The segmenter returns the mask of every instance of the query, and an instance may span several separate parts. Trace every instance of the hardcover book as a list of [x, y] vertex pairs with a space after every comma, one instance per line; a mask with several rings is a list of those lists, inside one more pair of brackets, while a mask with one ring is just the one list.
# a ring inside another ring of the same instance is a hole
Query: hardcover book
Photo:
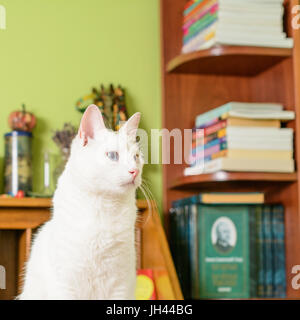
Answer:
[[200, 298], [249, 298], [250, 294], [249, 273], [249, 239], [248, 212], [249, 210], [247, 206], [234, 206], [230, 205], [226, 206], [219, 206], [199, 205], [200, 210], [200, 214], [198, 218], [198, 234], [200, 235], [198, 240], [199, 250], [199, 280]]
[[265, 271], [264, 278], [264, 296], [268, 298], [272, 297], [273, 293], [273, 283], [272, 279], [273, 269], [273, 263], [272, 242], [272, 238], [271, 211], [271, 206], [266, 204], [263, 208], [262, 216], [263, 226], [263, 246], [264, 262], [263, 266]]
[[286, 285], [285, 250], [285, 239], [284, 216], [284, 209], [282, 205], [274, 205], [272, 209], [272, 236], [273, 266], [274, 267], [273, 274], [273, 297], [278, 298], [286, 298]]

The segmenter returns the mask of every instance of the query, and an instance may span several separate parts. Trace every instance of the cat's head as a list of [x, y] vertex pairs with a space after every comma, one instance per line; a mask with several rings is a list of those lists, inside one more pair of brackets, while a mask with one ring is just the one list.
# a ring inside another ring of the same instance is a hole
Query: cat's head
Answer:
[[67, 165], [80, 182], [82, 187], [88, 190], [106, 194], [123, 194], [127, 192], [136, 190], [141, 184], [142, 180], [142, 171], [144, 163], [143, 157], [136, 141], [136, 136], [140, 118], [140, 113], [135, 113], [121, 128], [117, 133], [106, 128], [103, 120], [102, 115], [97, 106], [91, 105], [87, 109], [83, 115], [77, 137], [74, 139], [71, 150], [71, 156]]

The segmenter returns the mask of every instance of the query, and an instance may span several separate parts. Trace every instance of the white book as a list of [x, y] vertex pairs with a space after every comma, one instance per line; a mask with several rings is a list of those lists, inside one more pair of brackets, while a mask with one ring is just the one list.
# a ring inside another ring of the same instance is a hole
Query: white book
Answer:
[[278, 111], [270, 112], [263, 110], [257, 111], [259, 110], [251, 110], [253, 111], [247, 110], [230, 110], [229, 113], [230, 116], [235, 117], [250, 119], [273, 119], [271, 120], [278, 119], [284, 121], [292, 120], [295, 119], [295, 112], [291, 111]]
[[290, 140], [293, 139], [293, 132], [294, 132], [292, 128], [284, 128], [262, 127], [241, 127], [235, 126], [233, 127], [227, 127], [226, 130], [226, 137], [231, 139], [235, 139], [236, 137], [240, 137], [241, 139], [248, 138], [261, 138], [282, 139], [286, 139]]
[[250, 25], [246, 25], [222, 24], [219, 22], [217, 22], [217, 29], [228, 33], [229, 32], [233, 32], [231, 33], [237, 32], [237, 30], [241, 33], [256, 33], [267, 35], [274, 35], [283, 34], [286, 38], [286, 33], [282, 31], [282, 26], [270, 26]]
[[272, 6], [279, 5], [283, 5], [284, 0], [219, 0], [220, 3], [224, 3], [228, 2], [241, 4], [250, 5], [267, 5]]
[[294, 172], [294, 160], [290, 159], [276, 159], [272, 160], [268, 159], [242, 159], [235, 159], [223, 157], [216, 159], [195, 167], [189, 167], [184, 169], [184, 175], [186, 176], [204, 174], [212, 173], [220, 171], [227, 171], [250, 172], [278, 172], [285, 173]]
[[219, 10], [224, 11], [237, 11], [252, 12], [256, 12], [260, 13], [262, 12], [266, 12], [274, 14], [280, 14], [282, 15], [284, 11], [282, 4], [275, 4], [271, 6], [268, 4], [263, 4], [254, 2], [250, 2], [246, 4], [240, 1], [224, 0], [226, 1], [219, 1]]
[[230, 149], [242, 149], [242, 148], [246, 150], [266, 150], [271, 151], [269, 150], [286, 151], [292, 151], [293, 149], [293, 141], [288, 140], [284, 141], [272, 140], [266, 140], [262, 137], [263, 138], [254, 140], [256, 139], [251, 140], [243, 139], [239, 139], [232, 140], [234, 139], [228, 139], [227, 144], [227, 148]]
[[282, 18], [279, 17], [275, 19], [273, 17], [271, 18], [264, 18], [263, 16], [254, 18], [252, 17], [243, 16], [239, 14], [233, 14], [227, 15], [218, 13], [218, 21], [223, 24], [232, 24], [247, 25], [251, 25], [256, 24], [262, 26], [278, 26], [278, 27], [283, 25]]
[[249, 41], [258, 41], [256, 40], [263, 41], [278, 41], [285, 40], [287, 36], [283, 33], [271, 34], [260, 33], [250, 32], [243, 32], [238, 30], [228, 32], [228, 31], [218, 29], [215, 34], [216, 34], [216, 37], [223, 38], [228, 38], [232, 37], [236, 39], [246, 39]]
[[260, 47], [283, 48], [293, 48], [294, 43], [292, 38], [282, 39], [284, 40], [272, 41], [250, 41], [247, 39], [240, 39], [225, 37], [227, 38], [219, 38], [215, 37], [212, 39], [204, 42], [200, 44], [198, 44], [194, 46], [188, 50], [185, 50], [185, 53], [188, 53], [200, 50], [205, 50], [210, 48], [216, 45], [221, 45], [242, 46], [251, 46]]
[[269, 114], [277, 113], [283, 111], [283, 105], [276, 103], [256, 103], [234, 102], [228, 102], [228, 103], [201, 114], [196, 117], [196, 127], [200, 127], [204, 124], [227, 113], [234, 113], [243, 114], [247, 111], [251, 110], [252, 114], [251, 113], [251, 118], [253, 118], [252, 115], [253, 113], [256, 117], [263, 113], [264, 115], [266, 111]]

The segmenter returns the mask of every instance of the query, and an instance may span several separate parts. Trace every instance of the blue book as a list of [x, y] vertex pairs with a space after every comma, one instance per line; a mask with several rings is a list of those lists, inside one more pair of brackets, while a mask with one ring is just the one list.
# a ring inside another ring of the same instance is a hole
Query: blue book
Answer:
[[271, 206], [267, 205], [264, 205], [263, 210], [263, 241], [264, 263], [264, 268], [265, 272], [264, 279], [264, 294], [266, 298], [269, 298], [273, 296], [273, 263], [272, 240], [272, 231], [271, 210]]
[[[192, 155], [195, 155], [197, 153], [210, 148], [219, 144], [226, 142], [226, 137], [221, 137], [223, 138], [218, 138], [211, 141], [203, 145], [199, 145], [191, 150]], [[228, 146], [226, 145], [222, 146], [225, 148]]]
[[286, 261], [285, 256], [285, 234], [284, 213], [284, 209], [282, 205], [274, 205], [272, 209], [272, 234], [273, 260], [274, 271], [273, 274], [273, 298], [286, 298], [286, 270], [285, 265]]

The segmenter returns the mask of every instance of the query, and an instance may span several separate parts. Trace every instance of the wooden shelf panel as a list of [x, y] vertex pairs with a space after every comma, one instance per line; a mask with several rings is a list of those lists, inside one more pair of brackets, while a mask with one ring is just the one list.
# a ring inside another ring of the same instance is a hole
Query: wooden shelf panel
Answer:
[[292, 57], [292, 49], [239, 46], [223, 46], [219, 45], [206, 50], [198, 51], [186, 54], [182, 54], [172, 59], [167, 66], [167, 72], [181, 73], [214, 74], [248, 76], [254, 76], [282, 61], [287, 58]]
[[242, 172], [229, 172], [221, 171], [215, 173], [191, 176], [187, 176], [181, 177], [174, 181], [171, 185], [171, 189], [179, 189], [183, 190], [186, 189], [190, 189], [210, 187], [211, 184], [233, 182], [262, 182], [266, 183], [281, 182], [293, 182], [297, 181], [297, 173], [276, 173]]

